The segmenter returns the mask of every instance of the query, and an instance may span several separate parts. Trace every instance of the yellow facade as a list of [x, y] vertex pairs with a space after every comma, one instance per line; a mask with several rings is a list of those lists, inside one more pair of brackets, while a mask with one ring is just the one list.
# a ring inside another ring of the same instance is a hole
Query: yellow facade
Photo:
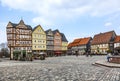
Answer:
[[32, 35], [32, 49], [33, 51], [37, 51], [46, 50], [46, 34], [43, 29], [39, 24], [38, 26], [34, 28]]
[[62, 42], [62, 51], [66, 51], [67, 50], [68, 42]]

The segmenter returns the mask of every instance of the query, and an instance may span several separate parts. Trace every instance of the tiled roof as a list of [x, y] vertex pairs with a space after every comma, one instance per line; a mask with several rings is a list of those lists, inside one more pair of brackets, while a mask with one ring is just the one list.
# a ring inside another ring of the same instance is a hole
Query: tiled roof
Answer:
[[15, 29], [18, 24], [10, 22], [13, 27], [14, 27]]
[[68, 44], [68, 48], [71, 48], [72, 46], [72, 42]]
[[72, 46], [77, 46], [81, 40], [81, 38], [77, 39], [76, 39], [72, 42]]
[[54, 34], [57, 32], [59, 32], [60, 33], [58, 29], [57, 29], [53, 31], [53, 35]]
[[77, 46], [89, 44], [87, 43], [93, 38], [90, 37], [86, 37], [88, 38], [83, 38], [75, 39], [72, 43], [71, 42], [69, 46], [74, 47], [72, 46]]
[[120, 42], [120, 36], [116, 36], [115, 40], [113, 41], [116, 43]]
[[72, 42], [76, 43], [79, 43], [81, 40], [81, 38], [77, 39], [76, 39]]
[[[18, 24], [10, 22], [13, 27], [14, 27], [15, 29]], [[28, 29], [32, 30], [32, 27], [29, 25], [25, 25]], [[22, 21], [21, 19], [19, 23], [24, 23], [23, 19]]]
[[20, 24], [24, 24], [24, 21], [21, 19], [19, 23]]
[[85, 45], [93, 38], [89, 37], [87, 38], [82, 38], [80, 42], [79, 41], [79, 45]]
[[114, 35], [112, 34], [116, 32], [113, 31], [111, 31], [107, 32], [98, 34], [95, 35], [93, 39], [91, 44], [94, 44], [92, 45], [97, 44], [102, 44], [109, 43], [111, 39], [111, 37]]
[[67, 42], [68, 42], [68, 41], [63, 33], [60, 33], [62, 37], [62, 41]]
[[45, 31], [46, 33], [46, 34], [50, 31], [51, 31], [53, 30], [49, 29]]
[[30, 25], [26, 25], [28, 29], [32, 30], [32, 27]]
[[36, 25], [38, 26], [34, 27], [32, 31], [33, 31], [38, 27], [40, 26], [42, 29], [41, 25]]

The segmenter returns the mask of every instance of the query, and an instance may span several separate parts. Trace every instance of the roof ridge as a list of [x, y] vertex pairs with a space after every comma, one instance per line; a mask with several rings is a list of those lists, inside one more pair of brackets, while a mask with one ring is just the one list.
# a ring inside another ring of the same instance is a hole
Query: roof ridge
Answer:
[[101, 32], [98, 34], [95, 35], [99, 35], [109, 33], [114, 32], [114, 30], [110, 30], [112, 31], [102, 32], [101, 34]]

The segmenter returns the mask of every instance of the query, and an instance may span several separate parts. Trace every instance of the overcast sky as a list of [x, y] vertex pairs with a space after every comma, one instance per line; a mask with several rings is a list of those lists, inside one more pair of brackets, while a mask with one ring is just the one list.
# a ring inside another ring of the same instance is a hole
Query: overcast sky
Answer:
[[76, 38], [87, 37], [91, 36], [92, 37], [96, 34], [103, 32], [114, 30], [116, 33], [116, 34], [120, 35], [120, 0], [0, 0], [0, 43], [2, 42], [6, 42], [6, 26], [8, 23], [10, 21], [14, 23], [19, 23], [20, 20], [23, 19], [25, 23], [26, 24], [31, 25], [33, 28], [39, 24], [43, 27], [44, 30], [46, 30], [50, 28], [54, 30], [55, 29], [59, 29], [60, 31], [61, 32], [65, 34], [69, 42], [74, 41], [72, 40]]

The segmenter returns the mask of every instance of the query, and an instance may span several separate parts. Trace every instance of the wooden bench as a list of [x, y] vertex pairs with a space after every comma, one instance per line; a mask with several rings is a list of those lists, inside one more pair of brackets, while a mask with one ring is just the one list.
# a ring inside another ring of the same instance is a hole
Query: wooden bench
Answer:
[[112, 63], [116, 63], [120, 64], [120, 56], [112, 56], [108, 59], [110, 59], [109, 62]]

